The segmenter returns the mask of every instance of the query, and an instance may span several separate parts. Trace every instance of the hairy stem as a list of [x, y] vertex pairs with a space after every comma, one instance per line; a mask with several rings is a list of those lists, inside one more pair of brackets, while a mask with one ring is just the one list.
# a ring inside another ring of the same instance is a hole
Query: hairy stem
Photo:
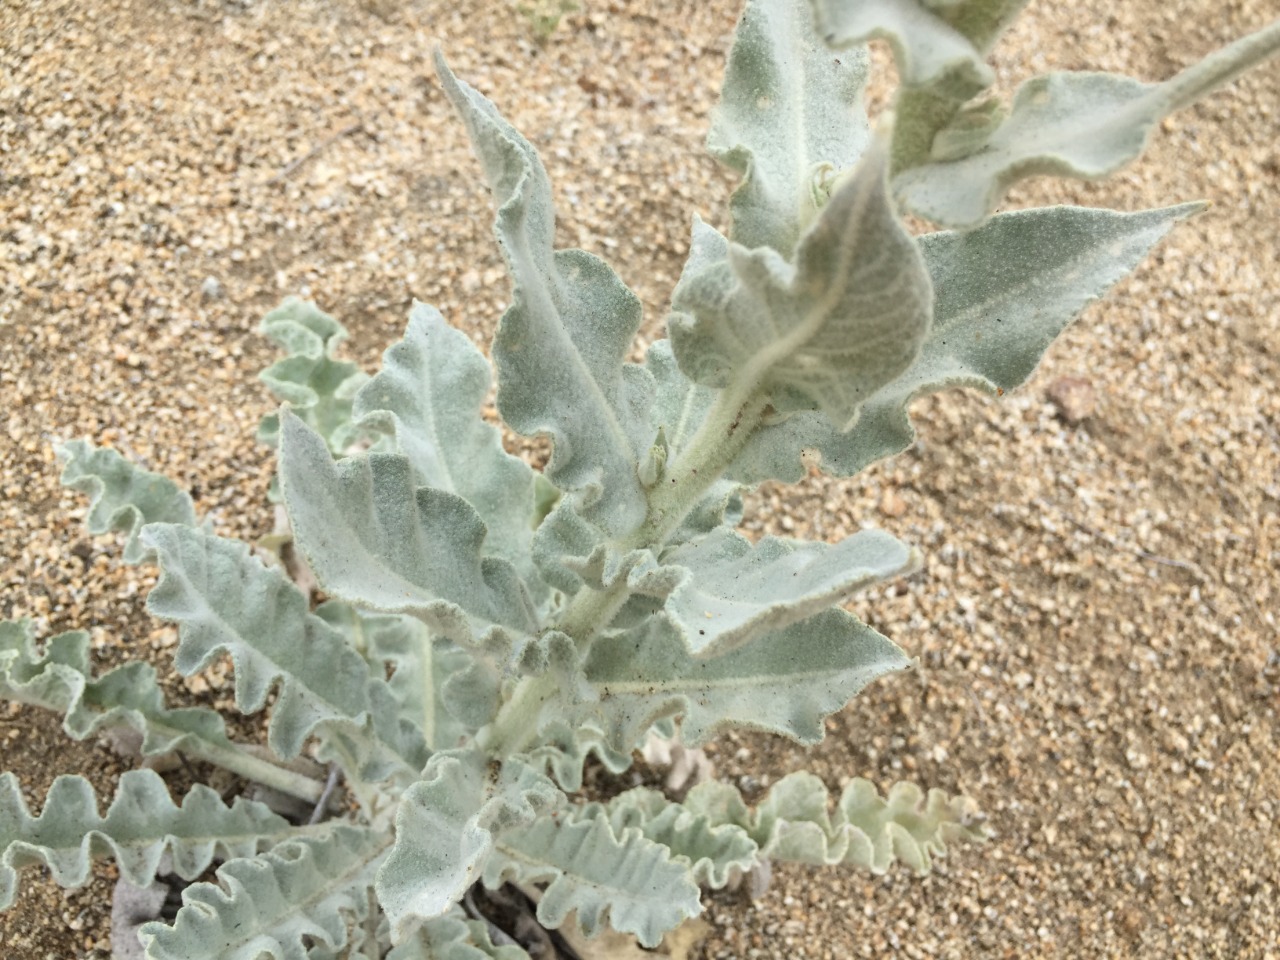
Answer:
[[177, 748], [181, 753], [213, 764], [254, 782], [261, 784], [315, 805], [323, 794], [324, 786], [316, 780], [245, 752], [233, 744], [229, 746], [216, 744], [193, 738], [189, 738]]
[[[669, 468], [650, 494], [646, 519], [638, 529], [613, 547], [621, 554], [637, 549], [655, 549], [661, 547], [738, 455], [762, 420], [770, 399], [763, 391], [748, 389], [740, 392], [724, 391], [683, 453]], [[620, 578], [604, 590], [583, 589], [576, 594], [556, 626], [583, 647], [612, 620], [630, 595], [624, 578]]]

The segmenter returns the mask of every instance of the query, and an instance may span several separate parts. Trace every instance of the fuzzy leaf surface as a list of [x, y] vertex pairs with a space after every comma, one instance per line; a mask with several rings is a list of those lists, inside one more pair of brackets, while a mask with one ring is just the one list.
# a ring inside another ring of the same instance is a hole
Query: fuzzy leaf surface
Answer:
[[394, 668], [387, 684], [400, 709], [400, 714], [422, 730], [427, 746], [433, 751], [451, 749], [475, 729], [462, 723], [446, 709], [443, 689], [452, 677], [473, 665], [474, 655], [442, 639], [433, 639], [427, 626], [415, 618], [399, 615], [369, 613], [338, 601], [328, 601], [316, 609], [315, 614], [344, 632], [349, 641], [370, 662], [382, 669]]
[[934, 4], [924, 0], [813, 0], [819, 31], [829, 46], [844, 48], [877, 39], [886, 40], [892, 48], [902, 84], [913, 87], [936, 85], [946, 79], [970, 94], [992, 83], [992, 74], [979, 49], [945, 14], [950, 10], [983, 4], [947, 3]]
[[501, 319], [492, 350], [498, 373], [497, 404], [505, 422], [523, 435], [548, 434], [555, 447], [545, 475], [560, 489], [581, 491], [583, 514], [612, 536], [629, 533], [643, 521], [647, 504], [636, 467], [652, 440], [644, 428], [653, 385], [641, 367], [623, 362], [640, 326], [641, 302], [601, 259], [580, 250], [554, 250], [554, 213], [548, 176], [532, 145], [499, 115], [492, 103], [453, 75], [439, 54], [435, 64], [447, 94], [465, 124], [498, 206], [495, 230], [513, 280], [513, 303]]
[[[354, 363], [336, 360], [334, 354], [348, 333], [342, 325], [311, 302], [289, 296], [280, 306], [265, 316], [258, 330], [288, 354], [261, 373], [260, 378], [279, 400], [289, 403], [294, 412], [323, 437], [334, 454], [342, 454], [358, 437], [359, 433], [352, 424], [352, 403], [358, 389], [368, 378]], [[279, 419], [277, 414], [268, 414], [261, 422], [258, 433], [260, 440], [273, 447], [278, 443]]]
[[634, 788], [619, 795], [604, 805], [590, 804], [583, 808], [582, 819], [598, 815], [607, 817], [616, 836], [621, 836], [626, 829], [638, 829], [646, 838], [667, 847], [674, 860], [686, 864], [696, 883], [720, 890], [737, 874], [745, 873], [757, 862], [759, 850], [757, 844], [741, 825], [713, 821], [710, 817], [693, 811], [666, 798], [661, 792], [646, 788]]
[[346, 601], [387, 612], [415, 614], [444, 637], [468, 645], [476, 635], [495, 626], [528, 632], [536, 628], [536, 614], [513, 566], [500, 558], [482, 556], [488, 530], [472, 506], [456, 494], [417, 485], [414, 469], [407, 456], [379, 453], [333, 460], [320, 437], [286, 409], [281, 420], [280, 477], [296, 543], [327, 592]]
[[733, 531], [721, 529], [663, 554], [663, 564], [685, 568], [689, 575], [667, 600], [665, 609], [695, 656], [704, 657], [732, 650], [764, 634], [777, 631], [838, 604], [873, 583], [907, 573], [919, 564], [918, 554], [885, 532], [866, 529], [835, 544], [768, 537], [754, 544]]
[[450, 326], [437, 310], [423, 303], [414, 303], [404, 337], [385, 352], [382, 368], [356, 395], [353, 410], [363, 427], [377, 426], [394, 434], [397, 451], [409, 459], [417, 487], [428, 487], [458, 495], [472, 505], [488, 531], [484, 552], [507, 559], [517, 568], [530, 592], [539, 597], [546, 593], [528, 553], [534, 526], [534, 471], [520, 459], [504, 452], [500, 430], [485, 421], [480, 413], [490, 386], [490, 364], [466, 334]]
[[198, 883], [183, 891], [183, 905], [171, 927], [157, 922], [144, 925], [139, 932], [150, 960], [308, 960], [308, 939], [330, 949], [340, 949], [348, 942], [348, 925], [366, 917], [374, 874], [386, 854], [389, 838], [376, 831], [339, 825], [326, 836], [296, 838], [254, 858], [231, 859], [216, 870], [219, 883]]
[[530, 960], [528, 953], [515, 944], [494, 945], [483, 922], [469, 920], [461, 907], [454, 907], [446, 914], [425, 922], [411, 938], [393, 948], [385, 960]]
[[1008, 118], [992, 132], [980, 149], [963, 158], [906, 169], [894, 179], [893, 188], [900, 200], [915, 213], [948, 227], [972, 227], [982, 222], [999, 203], [1007, 189], [1018, 180], [1042, 174], [1100, 180], [1140, 156], [1160, 119], [1189, 105], [1280, 50], [1280, 21], [1222, 49], [1164, 83], [1148, 84], [1120, 75], [1087, 72], [1050, 74], [1030, 79], [1016, 91]]
[[665, 933], [701, 911], [699, 891], [684, 864], [672, 860], [665, 847], [646, 839], [639, 830], [628, 830], [617, 836], [604, 816], [578, 822], [567, 817], [541, 817], [526, 827], [507, 832], [497, 840], [498, 855], [489, 860], [482, 877], [487, 888], [495, 889], [508, 881], [548, 884], [537, 908], [537, 919], [549, 928], [559, 927], [574, 910], [584, 935], [593, 937], [608, 925], [621, 932], [634, 934], [644, 947], [656, 947]]
[[898, 859], [923, 876], [931, 870], [934, 857], [945, 854], [946, 844], [962, 838], [979, 843], [992, 834], [969, 797], [950, 797], [942, 790], [932, 790], [926, 795], [913, 783], [897, 782], [883, 798], [869, 781], [860, 778], [849, 782], [832, 810], [826, 786], [813, 774], [802, 772], [787, 775], [775, 784], [755, 810], [749, 809], [735, 788], [713, 780], [696, 785], [684, 800], [685, 808], [713, 823], [727, 823], [742, 826], [758, 845], [761, 857], [817, 865], [852, 864], [882, 875]]
[[952, 387], [974, 387], [993, 394], [1014, 389], [1031, 376], [1049, 345], [1086, 306], [1134, 268], [1175, 224], [1204, 208], [1190, 204], [1130, 214], [1079, 207], [1053, 207], [999, 214], [972, 232], [936, 232], [920, 237], [920, 247], [933, 280], [935, 292], [934, 323], [917, 359], [902, 375], [884, 387], [867, 403], [854, 430], [841, 434], [815, 413], [801, 413], [758, 430], [732, 472], [744, 484], [774, 478], [796, 483], [803, 475], [802, 451], [819, 451], [825, 473], [849, 477], [875, 462], [904, 450], [915, 440], [907, 409], [912, 398]]
[[151, 884], [162, 857], [168, 852], [174, 873], [190, 881], [204, 871], [214, 858], [253, 856], [260, 846], [285, 839], [295, 828], [261, 803], [238, 798], [228, 808], [215, 791], [202, 785], [194, 786], [179, 806], [175, 805], [163, 780], [152, 770], [125, 771], [105, 816], [100, 814], [92, 786], [83, 777], [62, 775], [54, 780], [39, 816], [30, 815], [15, 774], [0, 773], [0, 910], [11, 906], [16, 895], [17, 870], [40, 863], [48, 867], [56, 883], [64, 887], [80, 887], [90, 879], [91, 859], [111, 855], [124, 878], [138, 887]]
[[872, 146], [847, 181], [835, 191], [797, 247], [794, 266], [770, 248], [751, 250], [730, 243], [727, 259], [681, 281], [674, 295], [670, 326], [674, 351], [684, 373], [699, 384], [728, 390], [744, 399], [761, 390], [770, 391], [774, 408], [784, 412], [819, 407], [839, 430], [849, 429], [866, 399], [910, 365], [929, 330], [932, 298], [928, 274], [915, 242], [899, 221], [886, 191], [886, 158], [882, 146]]
[[222, 717], [216, 711], [203, 707], [167, 709], [152, 665], [141, 662], [128, 663], [98, 678], [92, 675], [89, 652], [89, 635], [82, 631], [59, 634], [49, 640], [42, 654], [36, 648], [30, 622], [0, 622], [0, 700], [15, 701], [66, 713], [63, 730], [79, 741], [100, 731], [126, 725], [142, 735], [141, 755], [152, 756], [178, 749], [194, 740], [220, 747], [230, 747]]
[[768, 246], [789, 259], [804, 229], [816, 216], [824, 196], [821, 175], [854, 166], [869, 140], [869, 128], [862, 103], [869, 62], [865, 49], [855, 49], [834, 58], [815, 34], [807, 0], [787, 0], [781, 3], [750, 0], [741, 16], [726, 68], [722, 94], [708, 137], [709, 152], [744, 177], [731, 199], [732, 239], [747, 249]]
[[60, 480], [60, 484], [90, 495], [90, 507], [85, 521], [89, 532], [95, 535], [117, 530], [125, 534], [124, 561], [135, 565], [150, 559], [151, 553], [138, 538], [144, 524], [155, 522], [170, 522], [195, 526], [197, 519], [192, 498], [167, 477], [141, 468], [131, 463], [114, 450], [107, 448], [96, 448], [82, 440], [74, 440], [58, 447], [58, 455], [66, 461]]
[[784, 734], [802, 743], [816, 743], [823, 737], [822, 719], [843, 707], [871, 681], [891, 671], [905, 668], [910, 662], [896, 645], [843, 610], [833, 609], [756, 638], [731, 652], [707, 658], [695, 658], [689, 653], [678, 629], [660, 612], [627, 631], [595, 640], [584, 668], [587, 681], [599, 691], [598, 711], [614, 749], [632, 750], [653, 724], [666, 716], [681, 715], [681, 738], [687, 746], [697, 747], [727, 727], [743, 727]]
[[268, 744], [285, 760], [298, 755], [309, 735], [340, 736], [345, 749], [359, 747], [361, 773], [378, 780], [396, 770], [417, 772], [425, 762], [427, 753], [420, 730], [397, 715], [394, 697], [383, 679], [372, 676], [367, 662], [351, 648], [338, 630], [308, 611], [308, 599], [280, 570], [263, 566], [244, 545], [171, 524], [149, 525], [143, 538], [158, 552], [162, 576], [146, 602], [151, 614], [179, 622], [179, 638], [174, 665], [186, 676], [204, 668], [225, 650], [234, 662], [236, 707], [250, 714], [262, 709], [272, 688], [279, 687], [268, 730]]
[[413, 935], [423, 922], [445, 915], [479, 876], [492, 852], [495, 836], [533, 820], [540, 811], [560, 801], [563, 795], [549, 779], [518, 758], [508, 758], [494, 774], [485, 755], [475, 749], [434, 754], [421, 779], [405, 792], [396, 815], [396, 844], [377, 875], [377, 895], [392, 925], [393, 938], [397, 943]]

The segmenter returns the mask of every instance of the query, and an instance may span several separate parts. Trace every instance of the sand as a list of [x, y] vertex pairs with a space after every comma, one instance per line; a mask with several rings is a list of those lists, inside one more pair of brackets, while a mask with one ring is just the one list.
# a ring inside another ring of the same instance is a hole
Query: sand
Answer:
[[[753, 795], [790, 770], [812, 769], [834, 790], [855, 775], [886, 785], [901, 777], [975, 796], [999, 835], [984, 847], [957, 847], [928, 879], [777, 867], [770, 892], [754, 903], [739, 893], [710, 896], [702, 958], [1280, 957], [1280, 644], [1275, 616], [1280, 545], [1280, 160], [1280, 66], [1272, 64], [1164, 124], [1145, 160], [1102, 185], [1034, 181], [1011, 196], [1005, 208], [1064, 201], [1132, 210], [1203, 197], [1213, 208], [1179, 229], [1104, 303], [1089, 308], [1025, 387], [999, 401], [958, 391], [915, 404], [920, 440], [910, 451], [853, 479], [765, 487], [749, 501], [747, 529], [832, 539], [870, 522], [922, 547], [925, 569], [860, 599], [854, 609], [919, 659], [919, 669], [880, 681], [828, 723], [828, 739], [811, 751], [765, 735], [728, 736], [715, 747], [718, 772]], [[731, 179], [701, 149], [737, 10], [734, 2], [589, 0], [543, 44], [506, 2], [191, 0], [0, 1], [0, 617], [34, 617], [43, 636], [84, 627], [103, 668], [139, 655], [159, 665], [174, 701], [230, 707], [230, 681], [224, 667], [184, 681], [169, 666], [174, 632], [141, 609], [155, 569], [122, 566], [117, 538], [86, 535], [82, 496], [59, 489], [52, 443], [79, 436], [112, 447], [189, 487], [220, 534], [254, 539], [270, 531], [270, 455], [252, 435], [273, 402], [254, 376], [275, 357], [255, 325], [286, 294], [311, 296], [352, 330], [347, 356], [372, 371], [418, 297], [486, 344], [508, 295], [477, 167], [429, 68], [433, 42], [539, 146], [558, 193], [560, 242], [606, 256], [645, 301], [644, 343], [658, 337], [694, 211], [722, 226]], [[996, 56], [1002, 87], [1046, 69], [1116, 69], [1156, 81], [1278, 14], [1274, 1], [1034, 4]], [[110, 864], [85, 889], [64, 893], [36, 874], [24, 875], [18, 907], [0, 917], [0, 954], [18, 960], [109, 956]], [[79, 772], [108, 792], [126, 763], [98, 743], [73, 744], [43, 711], [0, 709], [1, 767], [16, 771], [34, 809], [57, 773]]]

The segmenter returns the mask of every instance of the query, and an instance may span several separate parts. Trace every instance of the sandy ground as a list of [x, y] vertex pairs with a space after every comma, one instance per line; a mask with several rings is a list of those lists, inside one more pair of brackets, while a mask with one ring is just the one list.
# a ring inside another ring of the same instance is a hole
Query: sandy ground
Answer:
[[[1166, 124], [1146, 160], [1104, 185], [1031, 184], [1008, 205], [1066, 201], [1131, 209], [1206, 197], [1213, 209], [1178, 230], [1106, 304], [1089, 309], [1025, 389], [998, 402], [959, 392], [917, 403], [920, 443], [856, 479], [764, 488], [752, 501], [748, 526], [832, 539], [870, 519], [926, 551], [926, 569], [859, 602], [857, 611], [920, 659], [920, 670], [881, 681], [830, 723], [827, 741], [809, 752], [765, 736], [731, 737], [717, 746], [718, 772], [754, 792], [791, 769], [812, 768], [834, 789], [856, 774], [885, 785], [903, 776], [977, 797], [999, 834], [987, 847], [957, 849], [930, 879], [779, 868], [767, 897], [712, 896], [704, 957], [1280, 957], [1280, 653], [1275, 616], [1280, 538], [1280, 160], [1280, 67], [1271, 65]], [[428, 67], [433, 42], [541, 148], [559, 195], [561, 243], [606, 255], [645, 300], [647, 339], [657, 337], [694, 210], [721, 224], [731, 182], [700, 149], [737, 10], [735, 2], [589, 0], [543, 47], [506, 2], [217, 0], [0, 0], [0, 617], [35, 617], [43, 633], [89, 628], [103, 666], [141, 655], [166, 667], [174, 634], [140, 609], [155, 571], [122, 567], [115, 540], [85, 535], [82, 498], [59, 489], [51, 443], [78, 436], [112, 446], [188, 485], [221, 534], [255, 538], [270, 529], [268, 453], [252, 440], [255, 422], [272, 404], [254, 375], [274, 358], [255, 324], [285, 294], [312, 296], [353, 330], [349, 355], [370, 370], [401, 328], [412, 296], [437, 304], [454, 323], [486, 342], [507, 296], [477, 168]], [[1004, 85], [1042, 69], [1121, 69], [1156, 80], [1279, 13], [1274, 1], [1087, 3], [1033, 5], [996, 60]], [[23, 960], [109, 955], [109, 865], [84, 890], [65, 894], [38, 876], [25, 876], [18, 907], [0, 918], [0, 956]], [[0, 710], [3, 768], [17, 770], [34, 809], [57, 772], [82, 772], [107, 791], [122, 768], [105, 746], [69, 743], [48, 713]], [[185, 681], [166, 672], [176, 700], [226, 704], [230, 691], [224, 670]], [[1086, 407], [1062, 412], [1064, 382]]]

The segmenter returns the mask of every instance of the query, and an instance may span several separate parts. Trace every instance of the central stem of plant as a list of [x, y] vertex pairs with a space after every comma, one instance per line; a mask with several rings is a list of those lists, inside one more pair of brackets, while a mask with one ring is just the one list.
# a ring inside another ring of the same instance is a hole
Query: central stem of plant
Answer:
[[[762, 421], [770, 400], [766, 392], [756, 390], [744, 394], [723, 393], [687, 447], [651, 491], [645, 520], [634, 532], [610, 545], [619, 556], [638, 549], [658, 550], [734, 460]], [[506, 756], [525, 749], [538, 735], [538, 712], [547, 698], [554, 695], [555, 681], [545, 675], [523, 678], [480, 738], [483, 747], [493, 755]], [[630, 596], [626, 575], [619, 576], [605, 589], [580, 588], [555, 627], [571, 637], [584, 653], [596, 635], [610, 623]]]

